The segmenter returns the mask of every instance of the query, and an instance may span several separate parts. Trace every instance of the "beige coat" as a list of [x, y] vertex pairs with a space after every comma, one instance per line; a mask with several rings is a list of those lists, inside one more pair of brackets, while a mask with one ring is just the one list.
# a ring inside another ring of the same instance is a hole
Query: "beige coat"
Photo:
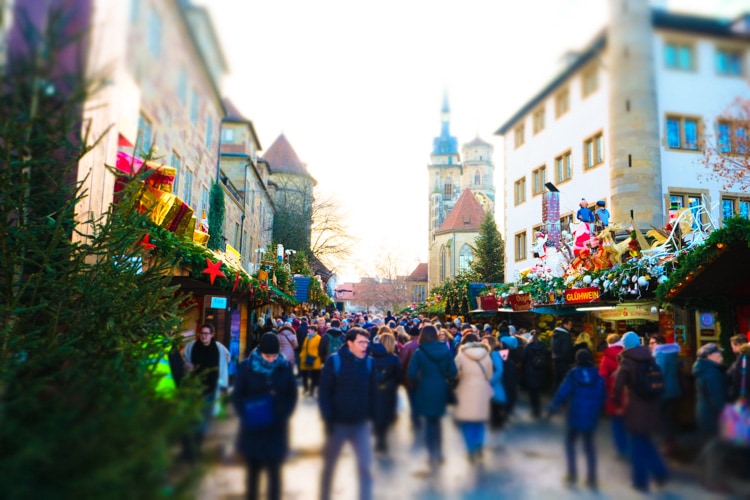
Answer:
[[458, 371], [458, 385], [456, 389], [457, 404], [454, 413], [454, 418], [459, 421], [472, 422], [484, 422], [489, 419], [490, 409], [490, 400], [493, 394], [489, 381], [492, 376], [492, 363], [488, 346], [480, 342], [471, 342], [462, 346], [455, 360]]

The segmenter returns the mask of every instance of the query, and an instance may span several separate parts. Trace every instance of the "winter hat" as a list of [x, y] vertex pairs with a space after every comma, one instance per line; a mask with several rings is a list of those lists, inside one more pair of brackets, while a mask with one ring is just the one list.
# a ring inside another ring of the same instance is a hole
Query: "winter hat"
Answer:
[[492, 330], [492, 326], [489, 324], [484, 324], [484, 326], [483, 330], [486, 332], [491, 332]]
[[582, 198], [579, 204], [579, 206], [583, 207], [587, 207], [588, 205], [588, 203], [586, 199], [584, 198]]
[[621, 340], [623, 346], [625, 350], [640, 346], [641, 344], [641, 340], [639, 336], [634, 332], [630, 331], [630, 332], [625, 333]]
[[723, 350], [716, 345], [717, 344], [712, 342], [706, 344], [699, 348], [696, 354], [700, 358], [706, 358], [710, 355], [717, 352], [721, 353]]
[[260, 342], [258, 347], [258, 351], [263, 354], [279, 354], [280, 350], [280, 346], [279, 341], [276, 335], [270, 332], [263, 334]]
[[593, 366], [593, 360], [592, 353], [587, 349], [579, 349], [576, 354], [575, 358], [575, 362], [577, 366]]
[[600, 207], [605, 207], [605, 201], [603, 200], [598, 200], [596, 203], [597, 206]]

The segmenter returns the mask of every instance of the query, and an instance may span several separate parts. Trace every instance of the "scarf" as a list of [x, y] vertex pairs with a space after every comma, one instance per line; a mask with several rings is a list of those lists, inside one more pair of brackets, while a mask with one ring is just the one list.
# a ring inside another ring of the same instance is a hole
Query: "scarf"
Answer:
[[200, 375], [204, 386], [204, 390], [203, 394], [206, 396], [212, 395], [216, 390], [218, 384], [219, 370], [219, 351], [215, 339], [212, 339], [209, 345], [205, 346], [202, 342], [196, 341], [193, 347], [191, 355], [191, 362], [195, 367], [196, 373]]
[[286, 363], [286, 358], [280, 353], [274, 362], [267, 362], [257, 350], [257, 348], [251, 352], [250, 360], [251, 370], [264, 376], [269, 378], [275, 369]]

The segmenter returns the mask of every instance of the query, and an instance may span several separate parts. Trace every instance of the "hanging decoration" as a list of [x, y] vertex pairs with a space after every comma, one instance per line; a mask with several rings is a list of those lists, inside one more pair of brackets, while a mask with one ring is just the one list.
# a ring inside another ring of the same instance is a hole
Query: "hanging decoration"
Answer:
[[206, 263], [207, 267], [201, 272], [204, 274], [208, 274], [210, 277], [210, 283], [213, 285], [216, 277], [219, 276], [225, 278], [227, 277], [221, 270], [222, 260], [215, 263], [212, 262], [209, 257], [206, 257]]
[[147, 233], [138, 243], [138, 244], [145, 252], [149, 252], [157, 247], [156, 246], [156, 245], [150, 242], [150, 234]]

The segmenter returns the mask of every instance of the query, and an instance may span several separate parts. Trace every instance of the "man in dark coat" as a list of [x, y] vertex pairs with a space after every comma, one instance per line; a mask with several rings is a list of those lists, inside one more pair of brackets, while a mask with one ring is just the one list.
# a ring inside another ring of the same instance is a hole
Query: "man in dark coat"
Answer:
[[415, 438], [418, 436], [422, 423], [420, 416], [414, 411], [415, 399], [415, 387], [407, 375], [408, 368], [414, 353], [419, 345], [418, 340], [420, 331], [417, 326], [413, 326], [408, 332], [411, 338], [409, 342], [405, 344], [398, 354], [401, 372], [401, 383], [405, 387], [410, 406], [410, 416], [412, 428], [415, 434]]
[[533, 417], [538, 419], [541, 415], [541, 392], [547, 383], [548, 364], [549, 354], [547, 348], [539, 339], [539, 335], [536, 330], [532, 330], [529, 343], [523, 349], [522, 360], [523, 378], [524, 386], [528, 393]]
[[[272, 333], [265, 333], [257, 347], [248, 358], [239, 365], [232, 400], [237, 413], [241, 417], [237, 445], [238, 450], [247, 462], [247, 498], [257, 498], [260, 471], [267, 469], [268, 498], [281, 498], [281, 466], [288, 452], [288, 443], [289, 437], [288, 422], [297, 403], [297, 388], [291, 365], [279, 354], [280, 350], [279, 339]], [[257, 428], [244, 412], [246, 401], [273, 393], [271, 424]]]
[[552, 336], [551, 351], [553, 360], [555, 380], [555, 388], [559, 386], [573, 363], [574, 359], [573, 343], [571, 336], [571, 330], [573, 322], [572, 318], [568, 317], [563, 317], [560, 325], [553, 332]]
[[[615, 377], [613, 396], [615, 404], [619, 406], [624, 402], [624, 425], [630, 436], [630, 457], [633, 471], [632, 476], [634, 488], [643, 493], [648, 493], [649, 476], [653, 476], [657, 483], [664, 483], [667, 479], [668, 473], [663, 460], [653, 443], [652, 436], [658, 430], [661, 402], [660, 397], [645, 399], [639, 396], [634, 389], [638, 377], [639, 363], [648, 363], [652, 358], [649, 348], [641, 343], [640, 337], [634, 332], [627, 332], [622, 339], [623, 350], [619, 357], [620, 365]], [[624, 394], [627, 388], [627, 399]]]
[[325, 363], [328, 356], [332, 354], [331, 343], [342, 343], [337, 340], [344, 335], [340, 328], [340, 322], [337, 318], [330, 321], [330, 328], [325, 329], [325, 333], [320, 331], [321, 339], [319, 346], [319, 356], [321, 360], [321, 363]]
[[360, 485], [360, 500], [371, 500], [373, 481], [370, 469], [372, 456], [370, 421], [373, 417], [376, 386], [372, 359], [367, 356], [369, 341], [369, 334], [361, 328], [353, 327], [347, 331], [344, 344], [337, 353], [328, 356], [321, 374], [318, 403], [321, 416], [325, 426], [326, 438], [324, 449], [324, 463], [321, 484], [321, 499], [326, 500], [331, 499], [331, 489], [336, 462], [343, 446], [347, 440], [351, 443], [356, 456]]

